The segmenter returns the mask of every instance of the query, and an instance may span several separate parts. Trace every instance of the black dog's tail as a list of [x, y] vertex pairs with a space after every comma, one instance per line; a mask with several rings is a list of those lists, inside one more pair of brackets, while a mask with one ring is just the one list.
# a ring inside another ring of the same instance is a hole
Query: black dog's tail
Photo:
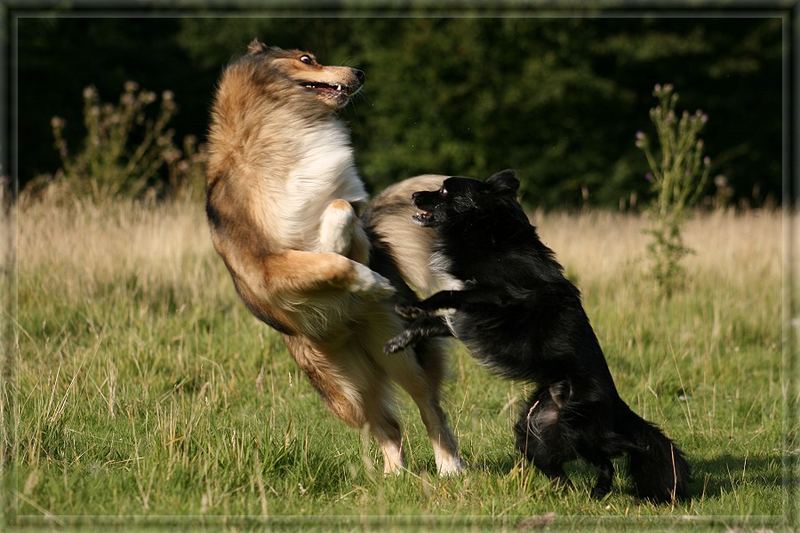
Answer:
[[657, 502], [689, 499], [690, 468], [681, 450], [655, 425], [643, 419], [629, 408], [624, 402], [620, 401], [621, 414], [617, 431], [631, 440], [634, 446], [628, 450], [629, 458], [629, 470], [636, 490], [639, 496]]

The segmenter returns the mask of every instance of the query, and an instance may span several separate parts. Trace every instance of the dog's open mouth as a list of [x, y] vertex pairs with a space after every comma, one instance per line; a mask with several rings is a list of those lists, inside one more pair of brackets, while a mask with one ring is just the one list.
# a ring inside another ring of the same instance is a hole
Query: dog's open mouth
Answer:
[[417, 212], [411, 217], [418, 223], [422, 225], [428, 225], [432, 221], [433, 213], [422, 209], [418, 208]]
[[307, 89], [312, 90], [321, 95], [332, 96], [337, 96], [342, 94], [346, 95], [348, 92], [348, 88], [346, 85], [338, 84], [331, 84], [320, 82], [301, 82], [300, 85]]

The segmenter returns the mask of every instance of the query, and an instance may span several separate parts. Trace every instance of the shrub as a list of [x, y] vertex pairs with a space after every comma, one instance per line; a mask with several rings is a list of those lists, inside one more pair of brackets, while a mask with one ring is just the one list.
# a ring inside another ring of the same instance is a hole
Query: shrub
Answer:
[[656, 131], [657, 146], [652, 146], [647, 135], [641, 131], [636, 134], [636, 146], [644, 152], [650, 169], [646, 177], [651, 183], [655, 197], [648, 210], [652, 225], [647, 231], [652, 238], [648, 246], [648, 250], [652, 263], [652, 273], [662, 293], [668, 297], [685, 283], [685, 272], [680, 260], [693, 251], [684, 245], [681, 233], [681, 227], [687, 215], [687, 209], [695, 203], [704, 189], [709, 173], [710, 159], [703, 156], [703, 140], [698, 137], [709, 117], [699, 110], [692, 114], [684, 111], [679, 120], [676, 115], [678, 96], [671, 85], [656, 85], [653, 93], [659, 104], [649, 112]]
[[54, 188], [77, 197], [88, 198], [96, 202], [122, 196], [137, 198], [146, 195], [192, 195], [201, 187], [205, 153], [193, 136], [184, 137], [181, 149], [174, 144], [174, 131], [167, 126], [177, 110], [172, 91], [163, 91], [157, 110], [151, 113], [151, 107], [158, 99], [155, 93], [139, 89], [138, 83], [127, 81], [117, 104], [101, 102], [95, 87], [86, 87], [83, 92], [83, 117], [85, 136], [79, 151], [71, 154], [64, 135], [66, 123], [61, 117], [54, 117], [51, 121], [55, 147], [61, 159], [61, 167], [53, 176], [43, 176], [33, 182], [26, 191], [28, 196], [38, 196], [44, 191]]

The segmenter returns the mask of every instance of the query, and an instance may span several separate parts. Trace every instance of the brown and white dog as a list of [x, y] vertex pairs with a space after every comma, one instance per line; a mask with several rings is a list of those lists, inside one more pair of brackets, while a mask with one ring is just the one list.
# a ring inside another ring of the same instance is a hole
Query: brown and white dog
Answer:
[[428, 265], [432, 235], [410, 222], [410, 192], [438, 186], [443, 176], [424, 176], [407, 180], [386, 190], [361, 220], [359, 214], [369, 200], [354, 164], [349, 131], [335, 115], [362, 86], [363, 72], [345, 66], [321, 66], [310, 52], [269, 47], [255, 39], [244, 56], [229, 65], [221, 76], [214, 100], [209, 138], [210, 154], [207, 179], [207, 212], [213, 243], [228, 268], [239, 296], [254, 315], [283, 334], [286, 346], [334, 414], [352, 427], [368, 426], [382, 449], [387, 474], [404, 467], [401, 431], [395, 414], [393, 383], [399, 384], [415, 400], [433, 446], [438, 473], [455, 474], [463, 469], [456, 442], [439, 402], [444, 362], [442, 350], [433, 343], [401, 356], [385, 356], [382, 345], [404, 328], [393, 308], [396, 301], [416, 298], [403, 277], [418, 290], [429, 294], [433, 282]]

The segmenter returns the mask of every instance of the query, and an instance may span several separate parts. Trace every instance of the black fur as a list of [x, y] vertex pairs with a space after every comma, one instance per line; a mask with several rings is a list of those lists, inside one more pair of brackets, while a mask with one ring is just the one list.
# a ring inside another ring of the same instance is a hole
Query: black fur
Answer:
[[[681, 450], [655, 426], [639, 417], [620, 399], [600, 346], [582, 306], [578, 289], [566, 278], [552, 251], [542, 243], [515, 197], [519, 182], [511, 171], [504, 171], [484, 181], [456, 177], [447, 179], [440, 190], [413, 194], [414, 205], [420, 210], [414, 219], [437, 230], [437, 251], [449, 261], [448, 274], [465, 284], [463, 290], [440, 292], [415, 305], [402, 307], [397, 310], [412, 322], [404, 333], [387, 343], [386, 351], [395, 352], [425, 336], [452, 334], [463, 341], [477, 360], [507, 378], [536, 382], [539, 388], [528, 398], [515, 428], [517, 448], [536, 466], [551, 478], [568, 481], [562, 464], [580, 456], [597, 468], [598, 478], [591, 495], [600, 498], [611, 490], [614, 469], [610, 458], [628, 455], [631, 474], [638, 496], [660, 502], [689, 498], [690, 469]], [[451, 308], [450, 329], [433, 312]]]

